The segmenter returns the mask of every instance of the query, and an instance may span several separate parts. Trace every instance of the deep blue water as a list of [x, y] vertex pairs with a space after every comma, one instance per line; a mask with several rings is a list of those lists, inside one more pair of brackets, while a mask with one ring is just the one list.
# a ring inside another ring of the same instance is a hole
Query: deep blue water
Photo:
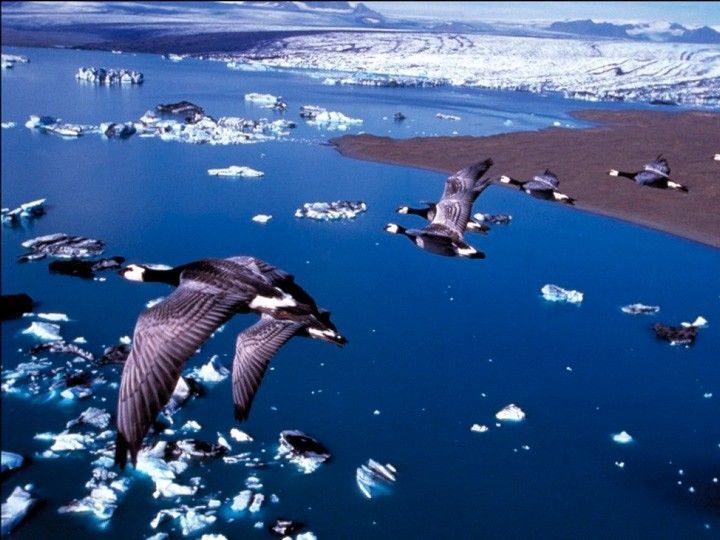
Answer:
[[[579, 126], [567, 113], [591, 104], [526, 94], [443, 89], [332, 88], [298, 74], [233, 72], [221, 64], [189, 60], [175, 64], [150, 55], [25, 49], [32, 62], [2, 73], [2, 120], [19, 124], [2, 132], [2, 205], [9, 206], [46, 196], [49, 213], [27, 228], [2, 228], [2, 293], [26, 292], [41, 303], [37, 311], [66, 312], [73, 321], [61, 324], [64, 337], [84, 336], [95, 354], [131, 331], [146, 301], [170, 292], [162, 285], [129, 283], [110, 273], [105, 283], [49, 274], [46, 261], [18, 265], [21, 241], [57, 231], [106, 240], [106, 255], [124, 255], [129, 261], [177, 264], [201, 258], [253, 254], [291, 272], [332, 316], [350, 344], [342, 349], [310, 340], [292, 339], [273, 360], [244, 429], [256, 439], [249, 447], [272, 457], [281, 429], [302, 429], [330, 447], [334, 459], [307, 477], [286, 466], [255, 471], [217, 461], [195, 467], [181, 478], [204, 477], [199, 496], [236, 496], [251, 473], [261, 477], [266, 495], [277, 493], [280, 503], [267, 503], [258, 515], [219, 520], [203, 532], [266, 537], [252, 524], [282, 516], [304, 521], [320, 538], [498, 538], [717, 537], [720, 525], [720, 449], [720, 362], [720, 251], [665, 234], [537, 200], [495, 186], [476, 202], [476, 211], [513, 214], [510, 226], [495, 226], [487, 237], [469, 235], [469, 241], [487, 253], [486, 261], [464, 261], [432, 256], [381, 230], [389, 220], [411, 225], [415, 217], [394, 215], [396, 206], [439, 197], [445, 179], [439, 174], [348, 159], [320, 143], [332, 134], [304, 125], [297, 115], [299, 105], [315, 104], [366, 120], [358, 131], [403, 137], [425, 134], [483, 134], [541, 128], [556, 122]], [[262, 117], [270, 114], [242, 100], [246, 91], [282, 94], [290, 106], [286, 117], [299, 122], [292, 141], [236, 146], [199, 146], [135, 137], [125, 141], [108, 141], [94, 135], [70, 141], [33, 132], [22, 126], [29, 114], [49, 114], [74, 123], [134, 120], [157, 104], [188, 98], [211, 114]], [[135, 479], [111, 521], [102, 530], [89, 515], [58, 515], [57, 507], [85, 495], [91, 459], [82, 453], [58, 460], [37, 459], [2, 483], [3, 501], [15, 486], [33, 482], [44, 503], [14, 536], [69, 538], [82, 533], [111, 538], [140, 538], [154, 534], [148, 523], [159, 509], [174, 506], [173, 501], [152, 498], [152, 481], [128, 471]], [[90, 404], [114, 411], [117, 391], [105, 386], [91, 401], [69, 403], [2, 396], [2, 448], [32, 456], [49, 446], [32, 435], [60, 429]], [[175, 422], [196, 419], [204, 428], [197, 436], [211, 441], [234, 426], [228, 379], [182, 409]], [[390, 496], [366, 501], [354, 484], [355, 469], [370, 457], [397, 466], [399, 479]], [[369, 211], [351, 222], [317, 223], [292, 217], [304, 201], [364, 199]], [[134, 68], [145, 72], [146, 82], [139, 88], [96, 88], [75, 82], [74, 73], [80, 65]], [[699, 315], [711, 321], [692, 348], [672, 347], [655, 339], [649, 325], [657, 321], [675, 324]], [[237, 332], [254, 322], [255, 316], [238, 316], [188, 363], [192, 368], [217, 353], [229, 366]], [[32, 340], [20, 334], [29, 319], [2, 323], [2, 368], [24, 361]], [[586, 298], [580, 307], [545, 302], [538, 291], [547, 282], [583, 291]], [[206, 168], [245, 164], [266, 171], [263, 179], [227, 181], [207, 176]], [[521, 406], [528, 418], [518, 425], [495, 426], [494, 413], [511, 402]], [[661, 305], [661, 312], [653, 317], [624, 315], [618, 308], [633, 301]], [[629, 431], [636, 441], [624, 447], [611, 441], [611, 433]], [[460, 115], [460, 123], [435, 120], [437, 111]], [[409, 117], [402, 125], [385, 119], [400, 109]], [[274, 215], [265, 226], [250, 221], [257, 212]], [[474, 422], [491, 426], [486, 434], [471, 433]], [[118, 369], [105, 371], [110, 381], [120, 381]]]

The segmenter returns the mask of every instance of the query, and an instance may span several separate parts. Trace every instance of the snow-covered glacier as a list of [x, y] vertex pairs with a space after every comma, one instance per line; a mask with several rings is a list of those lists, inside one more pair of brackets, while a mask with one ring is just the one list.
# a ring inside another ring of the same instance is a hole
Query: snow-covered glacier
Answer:
[[263, 44], [240, 54], [221, 57], [238, 65], [246, 62], [271, 68], [312, 70], [329, 84], [354, 84], [388, 86], [404, 86], [451, 85], [545, 93], [557, 92], [569, 98], [596, 100], [655, 101], [662, 103], [680, 103], [715, 107], [720, 106], [720, 46], [699, 44], [634, 42], [626, 40], [592, 40], [502, 36], [498, 35], [398, 32], [332, 32], [322, 34], [294, 36]]

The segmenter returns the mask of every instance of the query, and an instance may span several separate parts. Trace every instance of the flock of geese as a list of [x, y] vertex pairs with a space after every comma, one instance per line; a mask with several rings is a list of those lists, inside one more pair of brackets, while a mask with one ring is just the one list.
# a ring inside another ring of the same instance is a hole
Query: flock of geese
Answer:
[[[330, 312], [318, 307], [312, 297], [294, 281], [293, 276], [257, 258], [245, 256], [224, 259], [204, 259], [168, 269], [132, 264], [119, 271], [123, 277], [131, 281], [167, 283], [176, 289], [163, 300], [139, 315], [134, 331], [131, 351], [123, 370], [117, 409], [117, 430], [115, 463], [123, 469], [129, 457], [134, 465], [143, 441], [157, 415], [167, 403], [177, 383], [184, 364], [211, 335], [218, 328], [237, 314], [254, 312], [260, 315], [260, 320], [237, 336], [232, 372], [232, 389], [236, 419], [245, 420], [248, 416], [253, 399], [271, 359], [286, 342], [295, 336], [312, 338], [342, 346], [347, 342], [330, 319]], [[493, 164], [490, 158], [458, 171], [447, 179], [439, 202], [425, 202], [425, 208], [399, 207], [397, 213], [418, 215], [429, 222], [423, 229], [408, 229], [393, 223], [385, 225], [386, 232], [404, 235], [422, 250], [444, 256], [481, 259], [486, 256], [463, 240], [465, 231], [486, 232], [487, 226], [471, 220], [472, 206], [482, 192], [497, 179], [483, 177]], [[497, 177], [498, 182], [511, 185], [535, 197], [572, 205], [575, 200], [558, 191], [559, 182], [556, 175], [547, 170], [526, 182], [506, 176]], [[608, 175], [628, 178], [643, 186], [687, 192], [687, 188], [669, 179], [670, 169], [665, 159], [659, 156], [640, 171], [633, 173], [610, 170]]]

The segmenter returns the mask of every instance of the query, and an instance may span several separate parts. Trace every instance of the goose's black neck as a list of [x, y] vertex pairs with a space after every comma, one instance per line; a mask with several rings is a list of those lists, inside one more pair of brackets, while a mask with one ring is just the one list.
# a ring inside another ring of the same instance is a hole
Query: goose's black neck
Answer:
[[143, 276], [143, 282], [159, 282], [168, 284], [174, 286], [178, 286], [180, 282], [180, 275], [187, 265], [183, 265], [168, 269], [159, 269], [144, 267]]

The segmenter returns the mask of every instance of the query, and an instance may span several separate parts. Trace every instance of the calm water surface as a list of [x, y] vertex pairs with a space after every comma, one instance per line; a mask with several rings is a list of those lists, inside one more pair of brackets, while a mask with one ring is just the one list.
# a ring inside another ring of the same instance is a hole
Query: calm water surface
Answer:
[[[93, 353], [129, 334], [146, 301], [169, 293], [165, 285], [128, 283], [109, 273], [106, 283], [48, 274], [47, 261], [18, 265], [21, 241], [56, 231], [102, 239], [108, 256], [122, 255], [132, 262], [182, 263], [200, 258], [252, 254], [292, 272], [351, 341], [344, 350], [311, 340], [293, 339], [275, 357], [256, 398], [250, 420], [241, 427], [256, 439], [248, 448], [271, 459], [281, 429], [302, 429], [330, 447], [334, 459], [309, 476], [279, 465], [256, 471], [215, 461], [193, 466], [179, 481], [201, 475], [204, 485], [195, 499], [234, 497], [252, 472], [281, 500], [252, 516], [221, 517], [203, 532], [236, 537], [268, 537], [252, 525], [282, 516], [304, 521], [320, 538], [608, 538], [711, 538], [720, 532], [720, 435], [717, 406], [720, 399], [720, 252], [689, 241], [490, 187], [476, 203], [476, 211], [513, 214], [511, 226], [495, 226], [487, 237], [469, 235], [469, 241], [488, 254], [484, 261], [461, 261], [432, 256], [381, 230], [389, 219], [409, 226], [419, 221], [392, 213], [398, 205], [437, 199], [445, 179], [439, 174], [348, 159], [322, 143], [335, 134], [308, 126], [296, 115], [299, 105], [315, 104], [365, 120], [352, 130], [396, 136], [483, 134], [542, 128], [557, 123], [580, 126], [568, 113], [589, 104], [533, 95], [451, 89], [379, 89], [330, 87], [294, 73], [234, 73], [222, 64], [189, 60], [174, 64], [155, 56], [30, 49], [6, 51], [30, 55], [31, 63], [2, 73], [2, 121], [16, 121], [18, 127], [2, 130], [2, 202], [5, 207], [46, 196], [49, 213], [26, 228], [2, 228], [2, 293], [27, 292], [40, 303], [38, 311], [66, 312], [73, 321], [62, 324], [63, 337], [85, 336]], [[76, 403], [2, 396], [2, 449], [34, 456], [31, 465], [2, 482], [3, 501], [15, 486], [32, 482], [44, 504], [14, 534], [19, 539], [89, 535], [108, 538], [142, 538], [155, 533], [148, 525], [159, 509], [177, 505], [173, 500], [152, 499], [152, 481], [129, 470], [134, 480], [113, 518], [103, 527], [87, 515], [59, 515], [56, 508], [84, 495], [92, 466], [86, 453], [48, 461], [35, 456], [49, 445], [32, 437], [38, 432], [56, 431], [91, 404], [114, 412], [117, 391], [105, 385], [92, 400]], [[290, 105], [285, 117], [299, 122], [289, 141], [237, 146], [190, 145], [140, 137], [113, 142], [92, 135], [69, 141], [23, 128], [29, 114], [48, 114], [79, 123], [134, 120], [159, 103], [188, 99], [215, 116], [266, 117], [273, 114], [243, 101], [245, 92], [281, 94]], [[234, 426], [229, 379], [182, 409], [175, 422], [194, 419], [204, 427], [195, 437], [211, 441]], [[366, 501], [354, 483], [355, 468], [370, 458], [396, 465], [399, 479], [390, 496]], [[366, 200], [369, 211], [351, 222], [317, 223], [292, 217], [304, 201]], [[133, 68], [145, 72], [146, 84], [136, 88], [97, 88], [75, 82], [74, 73], [80, 65]], [[675, 324], [699, 315], [711, 321], [692, 348], [672, 347], [655, 339], [649, 325], [657, 321]], [[216, 353], [230, 366], [236, 334], [257, 319], [248, 315], [235, 318], [187, 364], [194, 368]], [[5, 370], [25, 361], [33, 340], [21, 334], [29, 319], [2, 324], [2, 365]], [[538, 291], [547, 282], [584, 291], [582, 306], [545, 303]], [[261, 180], [224, 180], [207, 176], [207, 168], [246, 165], [266, 172]], [[494, 414], [511, 402], [528, 413], [524, 423], [496, 427]], [[628, 316], [619, 307], [636, 301], [662, 306], [657, 316]], [[610, 437], [623, 429], [634, 436], [634, 444], [618, 446]], [[436, 120], [437, 111], [463, 117], [458, 123]], [[265, 226], [250, 221], [259, 212], [274, 216]], [[488, 433], [471, 433], [474, 422], [491, 426]], [[409, 119], [396, 125], [391, 116], [401, 109]], [[106, 369], [109, 381], [119, 381], [119, 369]]]

